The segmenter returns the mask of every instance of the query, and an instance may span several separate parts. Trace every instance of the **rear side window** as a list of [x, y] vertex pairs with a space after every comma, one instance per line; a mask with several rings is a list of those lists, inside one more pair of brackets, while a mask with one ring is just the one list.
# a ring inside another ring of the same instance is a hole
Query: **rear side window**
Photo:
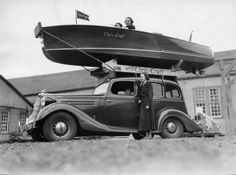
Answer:
[[165, 96], [168, 98], [180, 98], [180, 92], [178, 87], [171, 84], [166, 84], [165, 87]]
[[153, 98], [156, 99], [164, 96], [163, 89], [162, 85], [158, 83], [152, 83], [153, 89]]

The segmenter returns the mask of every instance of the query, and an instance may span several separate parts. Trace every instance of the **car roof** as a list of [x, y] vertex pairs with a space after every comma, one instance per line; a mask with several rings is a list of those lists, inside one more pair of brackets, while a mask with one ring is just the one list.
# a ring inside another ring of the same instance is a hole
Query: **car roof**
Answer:
[[[154, 82], [158, 82], [171, 83], [176, 85], [179, 86], [177, 82], [169, 80], [157, 78], [150, 78], [150, 80], [148, 81]], [[121, 77], [117, 78], [112, 78], [109, 80], [114, 81], [126, 81], [133, 80], [133, 81], [138, 79], [140, 78], [132, 77]]]

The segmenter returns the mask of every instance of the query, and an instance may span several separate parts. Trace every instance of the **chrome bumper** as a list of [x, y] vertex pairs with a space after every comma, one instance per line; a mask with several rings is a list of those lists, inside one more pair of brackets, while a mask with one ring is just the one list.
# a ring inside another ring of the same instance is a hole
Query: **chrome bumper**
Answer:
[[30, 123], [30, 124], [25, 125], [27, 124], [19, 126], [21, 132], [25, 132], [26, 130], [26, 132], [36, 127], [33, 126], [35, 126], [34, 123]]
[[36, 121], [34, 118], [32, 121], [32, 118], [28, 118], [30, 119], [27, 119], [25, 124], [23, 125], [19, 125], [19, 129], [21, 132], [25, 132], [26, 130], [26, 132], [33, 129], [34, 127], [35, 129], [35, 125]]

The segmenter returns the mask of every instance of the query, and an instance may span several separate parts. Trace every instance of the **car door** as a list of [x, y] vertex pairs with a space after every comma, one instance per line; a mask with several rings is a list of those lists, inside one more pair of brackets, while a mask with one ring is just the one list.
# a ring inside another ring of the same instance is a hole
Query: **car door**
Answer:
[[163, 83], [157, 82], [152, 82], [153, 90], [153, 99], [152, 103], [153, 113], [154, 117], [153, 115], [153, 119], [157, 113], [162, 109], [166, 107], [166, 105], [164, 95], [164, 88], [162, 84]]
[[181, 91], [180, 87], [171, 83], [165, 83], [165, 96], [168, 101], [169, 106], [170, 106], [184, 112], [185, 113], [187, 113], [187, 109], [184, 101], [183, 98]]
[[103, 123], [111, 126], [127, 128], [137, 128], [138, 126], [139, 116], [138, 118], [139, 112], [139, 105], [137, 102], [137, 88], [135, 85], [134, 81], [130, 81], [126, 80], [127, 81], [117, 81], [111, 82], [109, 90], [102, 109], [102, 113], [99, 118], [99, 121]]

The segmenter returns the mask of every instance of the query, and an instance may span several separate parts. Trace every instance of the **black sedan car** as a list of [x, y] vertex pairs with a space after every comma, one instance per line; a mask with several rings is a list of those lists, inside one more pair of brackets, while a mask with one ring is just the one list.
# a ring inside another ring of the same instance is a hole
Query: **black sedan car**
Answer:
[[[69, 140], [77, 136], [99, 135], [120, 136], [133, 135], [134, 139], [141, 139], [145, 136], [138, 132], [139, 116], [140, 105], [136, 102], [138, 101], [136, 78], [132, 77], [123, 77], [121, 78], [114, 78], [108, 79], [97, 85], [92, 95], [60, 94], [55, 94], [43, 93], [39, 94], [35, 104], [33, 113], [27, 120], [24, 129], [31, 135], [33, 139], [39, 141], [44, 140], [48, 141]], [[154, 115], [153, 120], [155, 127], [153, 134], [158, 134], [164, 138], [174, 138], [181, 137], [186, 132], [198, 132], [202, 130], [188, 114], [181, 90], [178, 83], [169, 80], [157, 79], [150, 79], [153, 86], [153, 102], [152, 107]]]

